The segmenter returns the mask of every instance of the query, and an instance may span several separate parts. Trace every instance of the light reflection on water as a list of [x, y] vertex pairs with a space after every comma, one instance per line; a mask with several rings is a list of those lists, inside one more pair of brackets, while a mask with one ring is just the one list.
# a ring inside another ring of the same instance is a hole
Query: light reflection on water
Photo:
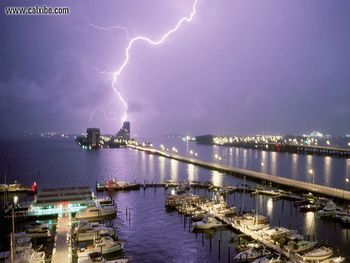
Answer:
[[[16, 144], [12, 143], [11, 147], [0, 147], [0, 149], [8, 149], [5, 156], [11, 164], [11, 169], [8, 174], [8, 181], [17, 178], [22, 184], [30, 184], [35, 179], [39, 184], [39, 188], [46, 188], [54, 186], [60, 187], [76, 185], [87, 185], [94, 187], [96, 181], [103, 181], [107, 178], [142, 182], [146, 180], [157, 182], [169, 179], [178, 180], [189, 180], [210, 181], [217, 185], [229, 184], [236, 185], [243, 182], [242, 179], [171, 160], [128, 149], [104, 149], [97, 151], [82, 151], [74, 142], [60, 141], [56, 144], [49, 141], [41, 141], [16, 150]], [[162, 244], [161, 257], [169, 256], [176, 257], [173, 253], [167, 254], [166, 249], [172, 250], [169, 246], [160, 242], [162, 236], [167, 236], [166, 240], [173, 238], [175, 243], [168, 243], [177, 246], [183, 238], [191, 251], [190, 256], [196, 255], [194, 262], [209, 262], [201, 258], [211, 258], [207, 254], [207, 247], [198, 246], [192, 233], [177, 236], [178, 225], [183, 226], [183, 223], [177, 214], [164, 214], [164, 189], [152, 189], [137, 191], [129, 194], [119, 193], [115, 195], [120, 204], [119, 210], [124, 211], [126, 206], [130, 206], [133, 217], [131, 224], [135, 226], [134, 230], [124, 226], [121, 231], [121, 237], [129, 238], [128, 251], [135, 258], [142, 258], [142, 254], [147, 254], [154, 249], [151, 254], [155, 255], [160, 250], [151, 246]], [[274, 201], [269, 197], [259, 196], [259, 211], [270, 218], [272, 225], [290, 226], [294, 229], [298, 230], [302, 229], [304, 234], [311, 235], [316, 234], [320, 240], [329, 240], [330, 244], [340, 248], [344, 255], [350, 256], [350, 251], [347, 251], [349, 240], [346, 232], [339, 223], [316, 219], [314, 213], [302, 214], [287, 201]], [[285, 162], [292, 162], [292, 173], [296, 173], [298, 178], [305, 176], [307, 169], [307, 159], [313, 165], [313, 169], [317, 172], [317, 180], [324, 178], [324, 171], [326, 170], [324, 157], [309, 157], [275, 153], [274, 157], [270, 152], [265, 151], [248, 154], [249, 150], [232, 149], [234, 163], [243, 164], [245, 155], [246, 165], [253, 167], [255, 162], [255, 169], [261, 170], [260, 161], [265, 160], [267, 172], [271, 171], [272, 161], [275, 157], [276, 166], [276, 173], [291, 175], [290, 168]], [[330, 183], [338, 183], [338, 177], [343, 185], [346, 164], [350, 165], [349, 160], [337, 159], [332, 158], [330, 169]], [[255, 209], [254, 198], [247, 194], [236, 193], [228, 196], [228, 204], [235, 204], [238, 208], [242, 208], [243, 198], [246, 210]], [[213, 147], [197, 146], [192, 144], [192, 148], [199, 152], [199, 156], [211, 156]], [[151, 240], [138, 239], [140, 229]], [[37, 170], [40, 166], [41, 176], [27, 176]], [[171, 227], [174, 237], [168, 237], [167, 227]], [[161, 231], [152, 233], [159, 225], [163, 226]], [[258, 158], [253, 161], [247, 157], [253, 158], [258, 153]], [[186, 251], [186, 246], [182, 246], [182, 250]], [[219, 146], [216, 152], [221, 153]], [[257, 183], [246, 181], [252, 185]], [[172, 221], [178, 218], [179, 222]], [[2, 160], [5, 154], [1, 154]]]
[[218, 186], [222, 186], [222, 183], [223, 177], [222, 173], [221, 173], [217, 171], [211, 171], [212, 176], [211, 183], [212, 181], [213, 185]]
[[307, 235], [315, 235], [316, 226], [315, 225], [316, 221], [316, 216], [314, 212], [309, 212], [305, 213], [304, 233]]

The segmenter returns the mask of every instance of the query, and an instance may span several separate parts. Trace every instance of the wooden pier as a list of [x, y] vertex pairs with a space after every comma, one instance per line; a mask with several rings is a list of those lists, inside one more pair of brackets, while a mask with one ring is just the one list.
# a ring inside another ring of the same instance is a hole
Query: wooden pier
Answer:
[[198, 159], [190, 158], [174, 154], [149, 147], [145, 147], [134, 145], [129, 144], [128, 147], [134, 149], [146, 152], [147, 153], [156, 155], [176, 160], [182, 162], [191, 164], [208, 169], [217, 171], [225, 173], [231, 175], [236, 175], [245, 176], [248, 178], [263, 181], [269, 182], [274, 184], [286, 187], [322, 195], [343, 200], [350, 200], [350, 191], [345, 190], [322, 185], [292, 179], [279, 176], [272, 175], [251, 170], [243, 169], [238, 168], [216, 163], [203, 161]]

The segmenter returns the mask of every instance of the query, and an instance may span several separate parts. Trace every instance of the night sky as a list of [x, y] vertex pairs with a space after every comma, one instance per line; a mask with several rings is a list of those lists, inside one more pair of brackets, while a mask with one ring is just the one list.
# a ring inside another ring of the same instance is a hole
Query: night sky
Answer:
[[[299, 134], [316, 130], [333, 134], [350, 133], [350, 0], [239, 0], [198, 0], [197, 13], [190, 23], [185, 23], [161, 45], [155, 47], [142, 42], [135, 44], [131, 50], [129, 62], [119, 79], [118, 87], [129, 105], [128, 118], [132, 124], [132, 135], [146, 136], [163, 134], [171, 132], [197, 134], [214, 133], [229, 134], [286, 133]], [[187, 0], [112, 0], [98, 1], [84, 0], [38, 1], [2, 0], [0, 20], [0, 133], [51, 131], [78, 133], [84, 132], [87, 127], [100, 127], [103, 133], [114, 133], [120, 128], [123, 111], [123, 106], [111, 87], [111, 75], [97, 72], [102, 71], [112, 72], [119, 68], [125, 57], [125, 51], [129, 40], [125, 31], [117, 28], [106, 31], [88, 25], [92, 23], [102, 27], [121, 26], [128, 29], [130, 38], [141, 35], [157, 40], [177, 23], [180, 18], [191, 13], [193, 1]], [[43, 4], [53, 6], [69, 6], [72, 14], [64, 16], [5, 16], [4, 6], [27, 6]]]

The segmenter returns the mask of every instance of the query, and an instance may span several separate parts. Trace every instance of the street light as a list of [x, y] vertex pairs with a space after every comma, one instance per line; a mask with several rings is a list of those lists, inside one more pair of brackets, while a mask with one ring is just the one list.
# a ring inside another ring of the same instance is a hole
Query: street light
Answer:
[[13, 200], [12, 211], [12, 225], [11, 242], [11, 263], [12, 263], [16, 262], [14, 260], [14, 238], [15, 228], [14, 221], [15, 215], [14, 211], [16, 204], [17, 206], [18, 200], [18, 196], [14, 196]]

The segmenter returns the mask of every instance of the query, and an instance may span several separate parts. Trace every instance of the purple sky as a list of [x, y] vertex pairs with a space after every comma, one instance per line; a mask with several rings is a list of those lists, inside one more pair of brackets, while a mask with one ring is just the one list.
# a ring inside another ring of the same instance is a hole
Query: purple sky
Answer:
[[[157, 135], [173, 132], [198, 134], [213, 133], [248, 134], [263, 133], [294, 134], [318, 130], [328, 133], [339, 134], [350, 133], [350, 0], [311, 0], [257, 1], [241, 0], [199, 0], [196, 15], [191, 23], [186, 23], [161, 46], [154, 47], [140, 42], [132, 48], [130, 60], [119, 81], [119, 88], [130, 106], [128, 118], [132, 123], [132, 133], [142, 136]], [[123, 108], [111, 87], [111, 79], [109, 75], [98, 73], [95, 68], [105, 71], [115, 71], [123, 61], [128, 40], [124, 31], [118, 29], [107, 32], [88, 27], [88, 22], [105, 27], [119, 25], [128, 28], [131, 37], [142, 35], [157, 39], [176, 24], [180, 17], [189, 15], [192, 7], [192, 0], [145, 0], [93, 1], [89, 0], [59, 1], [6, 0], [1, 2], [0, 28], [1, 32], [0, 57], [0, 120], [2, 132], [43, 131], [84, 132], [88, 126], [97, 126], [105, 133], [114, 133], [119, 129]], [[44, 3], [51, 6], [70, 6], [71, 14], [67, 16], [5, 16], [3, 10], [5, 6], [30, 6]], [[98, 108], [89, 122], [90, 113]]]

